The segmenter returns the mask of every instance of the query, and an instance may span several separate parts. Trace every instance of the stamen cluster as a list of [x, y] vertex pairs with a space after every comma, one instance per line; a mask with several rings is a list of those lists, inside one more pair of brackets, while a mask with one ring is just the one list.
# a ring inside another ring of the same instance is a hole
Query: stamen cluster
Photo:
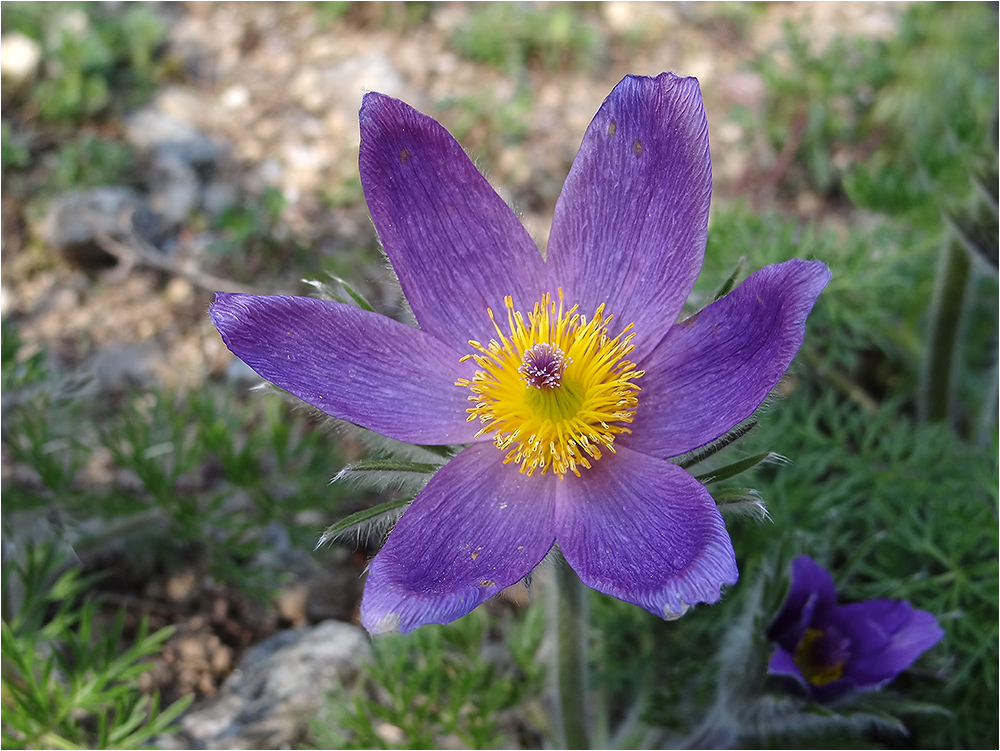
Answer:
[[544, 342], [540, 342], [530, 347], [525, 353], [518, 371], [527, 383], [539, 389], [553, 389], [561, 386], [562, 376], [569, 361], [561, 349], [557, 346]]
[[494, 444], [506, 452], [505, 463], [515, 462], [526, 475], [551, 471], [561, 478], [569, 471], [580, 477], [580, 468], [591, 468], [591, 462], [602, 458], [602, 449], [614, 452], [614, 436], [628, 432], [638, 404], [636, 379], [644, 374], [624, 357], [633, 350], [631, 324], [617, 337], [610, 337], [606, 329], [613, 316], [605, 317], [602, 303], [589, 320], [578, 312], [578, 305], [566, 310], [560, 290], [558, 304], [546, 293], [527, 318], [514, 308], [512, 298], [506, 296], [507, 334], [489, 311], [498, 336], [486, 345], [470, 340], [475, 352], [462, 359], [473, 359], [479, 368], [472, 379], [459, 379], [456, 384], [471, 389], [468, 421], [479, 419], [483, 426], [475, 436], [494, 434]]

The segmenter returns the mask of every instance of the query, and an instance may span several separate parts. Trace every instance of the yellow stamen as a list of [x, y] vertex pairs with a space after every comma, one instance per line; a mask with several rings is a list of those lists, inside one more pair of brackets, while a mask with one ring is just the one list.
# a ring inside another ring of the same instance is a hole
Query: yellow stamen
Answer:
[[839, 661], [831, 665], [826, 664], [823, 653], [822, 643], [826, 638], [825, 632], [819, 629], [807, 628], [794, 653], [793, 660], [799, 667], [804, 677], [814, 685], [823, 686], [842, 678], [844, 673], [845, 665], [843, 661]]
[[613, 453], [615, 435], [631, 431], [626, 425], [633, 420], [638, 403], [636, 379], [645, 374], [623, 357], [631, 352], [632, 324], [613, 339], [606, 332], [612, 316], [605, 317], [603, 302], [589, 320], [578, 313], [578, 305], [566, 311], [560, 289], [558, 304], [546, 293], [525, 320], [521, 312], [514, 310], [512, 298], [506, 296], [507, 334], [488, 310], [498, 336], [485, 345], [469, 341], [475, 352], [461, 359], [472, 359], [479, 368], [472, 379], [459, 379], [455, 384], [470, 389], [469, 422], [478, 419], [483, 425], [476, 437], [493, 433], [495, 446], [507, 452], [504, 463], [516, 462], [525, 475], [552, 470], [561, 480], [568, 471], [580, 477], [580, 470], [602, 457], [602, 448]]

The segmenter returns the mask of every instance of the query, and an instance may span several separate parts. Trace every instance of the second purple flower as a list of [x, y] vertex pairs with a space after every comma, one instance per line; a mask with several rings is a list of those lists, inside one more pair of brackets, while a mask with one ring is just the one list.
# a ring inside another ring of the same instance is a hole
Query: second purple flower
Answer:
[[890, 682], [945, 635], [936, 618], [928, 612], [915, 609], [905, 600], [877, 599], [838, 606], [833, 580], [828, 572], [808, 556], [801, 555], [792, 562], [790, 590], [785, 601], [767, 632], [774, 646], [768, 672], [794, 679], [811, 697], [819, 701], [832, 701], [852, 691], [876, 689]]
[[806, 318], [830, 274], [822, 263], [793, 260], [763, 268], [726, 296], [678, 324], [677, 318], [700, 270], [705, 250], [711, 186], [707, 125], [697, 80], [665, 73], [655, 78], [627, 76], [610, 93], [589, 127], [557, 204], [545, 259], [515, 216], [440, 123], [397, 100], [370, 92], [361, 106], [360, 174], [372, 218], [420, 329], [351, 306], [305, 298], [219, 294], [210, 312], [228, 347], [259, 374], [330, 415], [409, 443], [468, 446], [438, 471], [409, 507], [370, 566], [362, 604], [362, 623], [375, 633], [452, 621], [531, 572], [556, 542], [584, 584], [665, 617], [677, 617], [693, 604], [713, 601], [739, 577], [732, 545], [720, 514], [705, 487], [669, 459], [711, 443], [748, 418], [774, 388], [802, 343]]

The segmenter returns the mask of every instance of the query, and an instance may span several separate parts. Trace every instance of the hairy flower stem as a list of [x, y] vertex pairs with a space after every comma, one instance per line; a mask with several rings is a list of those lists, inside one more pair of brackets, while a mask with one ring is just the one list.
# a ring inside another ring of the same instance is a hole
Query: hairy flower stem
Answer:
[[931, 422], [940, 422], [948, 420], [951, 406], [952, 379], [955, 368], [955, 361], [966, 291], [970, 275], [971, 264], [968, 252], [959, 237], [949, 232], [942, 254], [930, 316], [930, 326], [921, 381], [920, 402], [920, 415], [923, 420]]
[[588, 612], [587, 605], [587, 589], [556, 547], [554, 568], [552, 607], [550, 611], [550, 627], [554, 627], [556, 640], [555, 661], [553, 666], [557, 699], [558, 721], [557, 725], [559, 736], [557, 746], [569, 749], [590, 749], [586, 720], [586, 655]]

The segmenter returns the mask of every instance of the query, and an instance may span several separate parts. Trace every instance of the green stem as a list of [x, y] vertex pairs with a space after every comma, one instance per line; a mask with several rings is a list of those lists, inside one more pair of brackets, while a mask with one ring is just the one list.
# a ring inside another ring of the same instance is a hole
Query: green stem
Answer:
[[555, 678], [561, 747], [568, 749], [590, 749], [586, 719], [586, 655], [588, 614], [587, 609], [587, 590], [557, 548], [553, 580], [554, 606], [550, 621], [555, 627], [556, 643], [554, 672]]
[[77, 745], [55, 732], [49, 731], [43, 734], [38, 740], [41, 747], [45, 748], [60, 749], [71, 751], [84, 748], [83, 746]]
[[[981, 445], [988, 445], [992, 429], [996, 423], [998, 408], [998, 398], [1000, 390], [1000, 365], [995, 358], [991, 375], [989, 379], [989, 392], [983, 404], [977, 429], [977, 442]], [[996, 350], [993, 357], [997, 358]]]
[[952, 377], [955, 369], [955, 359], [966, 290], [970, 273], [971, 265], [968, 253], [961, 240], [953, 232], [949, 232], [942, 254], [931, 311], [930, 327], [921, 382], [920, 416], [926, 422], [940, 422], [948, 420], [951, 406]]

